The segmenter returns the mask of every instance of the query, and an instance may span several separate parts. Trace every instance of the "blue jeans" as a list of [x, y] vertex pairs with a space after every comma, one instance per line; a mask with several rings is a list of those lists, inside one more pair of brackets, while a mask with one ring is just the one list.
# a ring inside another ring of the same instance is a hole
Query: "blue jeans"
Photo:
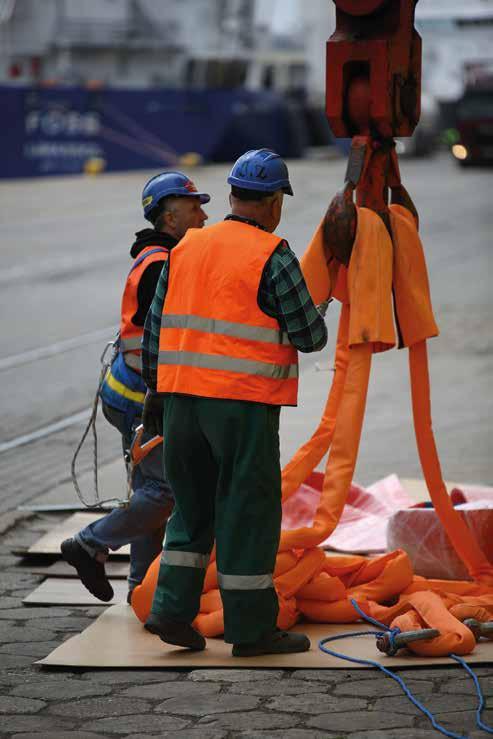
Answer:
[[[87, 551], [90, 556], [105, 559], [110, 549], [115, 550], [126, 544], [131, 543], [129, 585], [130, 591], [143, 580], [149, 566], [162, 550], [166, 522], [169, 517], [174, 498], [164, 473], [163, 448], [162, 444], [153, 449], [135, 469], [132, 487], [133, 493], [128, 507], [115, 509], [102, 518], [84, 528], [75, 535], [75, 539]], [[120, 412], [104, 407], [105, 417], [122, 432], [126, 429], [117, 424]], [[129, 448], [130, 436], [122, 433], [123, 448]], [[144, 435], [143, 442], [151, 437]]]

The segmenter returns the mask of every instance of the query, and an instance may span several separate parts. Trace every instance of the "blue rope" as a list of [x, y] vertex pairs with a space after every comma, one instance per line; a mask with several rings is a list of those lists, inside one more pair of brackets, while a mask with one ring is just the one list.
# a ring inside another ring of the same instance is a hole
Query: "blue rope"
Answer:
[[463, 658], [452, 653], [448, 656], [453, 659], [463, 667], [473, 680], [478, 698], [478, 706], [476, 710], [476, 723], [478, 727], [488, 733], [493, 734], [493, 728], [484, 723], [481, 718], [481, 714], [485, 706], [485, 702], [483, 693], [479, 683], [478, 677]]
[[[361, 618], [371, 624], [381, 629], [385, 632], [391, 631], [390, 627], [377, 620], [365, 613], [359, 606], [355, 599], [351, 599], [350, 602], [353, 607]], [[397, 631], [401, 631], [398, 628]]]
[[402, 679], [398, 675], [374, 660], [369, 660], [351, 657], [330, 649], [324, 645], [328, 642], [354, 636], [370, 635], [378, 637], [386, 632], [362, 631], [364, 632], [352, 632], [338, 635], [320, 640], [318, 645], [321, 650], [329, 655], [355, 663], [374, 667], [380, 670], [386, 675], [398, 683], [405, 694], [409, 699], [430, 721], [433, 727], [444, 735], [453, 739], [467, 739], [467, 737], [449, 731], [439, 724], [431, 712], [415, 698]]
[[[417, 699], [399, 676], [378, 662], [373, 660], [350, 657], [324, 646], [329, 642], [335, 641], [349, 637], [371, 635], [377, 638], [387, 634], [392, 645], [396, 635], [401, 631], [397, 628], [393, 629], [364, 613], [353, 598], [350, 602], [362, 619], [383, 630], [378, 632], [370, 631], [351, 632], [321, 639], [318, 644], [320, 650], [332, 656], [358, 664], [375, 667], [399, 684], [404, 693], [413, 704], [428, 718], [435, 729], [444, 735], [453, 739], [466, 739], [468, 738], [450, 731], [437, 722], [433, 714]], [[474, 681], [479, 702], [476, 712], [476, 722], [478, 727], [489, 733], [493, 733], [492, 729], [482, 722], [481, 713], [484, 707], [484, 698], [477, 677], [464, 660], [456, 655], [448, 655], [463, 666]]]

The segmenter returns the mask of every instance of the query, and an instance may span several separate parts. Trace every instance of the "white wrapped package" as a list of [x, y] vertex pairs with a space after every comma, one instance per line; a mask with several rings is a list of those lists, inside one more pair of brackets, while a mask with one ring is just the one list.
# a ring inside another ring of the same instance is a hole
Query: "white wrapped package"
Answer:
[[[433, 508], [411, 508], [395, 512], [388, 521], [387, 532], [387, 550], [403, 549], [409, 555], [415, 574], [434, 579], [469, 580], [469, 574], [453, 548]], [[493, 502], [480, 500], [456, 506], [472, 531], [486, 557], [493, 563]]]

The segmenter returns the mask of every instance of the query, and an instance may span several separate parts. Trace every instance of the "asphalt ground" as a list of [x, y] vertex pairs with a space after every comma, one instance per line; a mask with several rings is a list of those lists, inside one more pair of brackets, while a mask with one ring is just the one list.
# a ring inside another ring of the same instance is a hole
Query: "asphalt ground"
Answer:
[[[10, 550], [28, 545], [58, 519], [43, 514], [30, 518], [15, 513], [19, 503], [44, 501], [68, 476], [71, 455], [84, 427], [80, 417], [89, 407], [97, 385], [99, 354], [117, 322], [122, 287], [129, 264], [128, 250], [134, 231], [143, 226], [139, 206], [141, 186], [155, 172], [8, 182], [0, 183], [0, 327], [4, 340], [0, 346], [1, 402], [0, 455], [0, 737], [33, 737], [165, 736], [192, 737], [297, 737], [348, 736], [368, 739], [436, 736], [394, 684], [377, 674], [360, 671], [122, 671], [45, 671], [31, 664], [66, 638], [89, 624], [100, 608], [24, 608], [20, 601], [41, 579], [22, 568]], [[460, 170], [444, 155], [425, 161], [406, 161], [401, 164], [403, 179], [418, 207], [440, 337], [429, 343], [434, 425], [445, 478], [476, 483], [492, 482], [491, 426], [492, 368], [490, 257], [493, 217], [491, 207], [491, 173], [487, 170]], [[406, 352], [394, 351], [375, 357], [356, 479], [366, 484], [393, 471], [404, 477], [421, 476], [412, 431]], [[295, 198], [288, 198], [280, 231], [300, 256], [333, 193], [342, 185], [345, 167], [343, 160], [304, 160], [290, 164]], [[282, 454], [285, 461], [316, 425], [330, 381], [338, 308], [332, 303], [327, 319], [331, 344], [322, 354], [303, 357], [300, 408], [282, 411]], [[473, 737], [486, 735], [474, 732], [472, 683], [457, 667], [400, 672], [449, 729]], [[226, 167], [217, 165], [191, 171], [197, 185], [215, 196], [208, 210], [212, 222], [227, 213]], [[100, 421], [100, 460], [102, 464], [120, 455], [117, 434]], [[490, 707], [493, 703], [493, 668], [477, 669]], [[81, 470], [91, 466], [91, 452], [82, 457]], [[493, 723], [491, 708], [483, 718]]]

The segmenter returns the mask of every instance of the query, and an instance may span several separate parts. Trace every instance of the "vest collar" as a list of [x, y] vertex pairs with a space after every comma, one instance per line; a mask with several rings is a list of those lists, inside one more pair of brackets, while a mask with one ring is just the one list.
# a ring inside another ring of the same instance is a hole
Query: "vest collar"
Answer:
[[268, 232], [267, 229], [257, 222], [255, 220], [243, 217], [236, 215], [230, 214], [226, 216], [224, 220], [230, 220], [243, 223], [254, 227], [264, 231]]

